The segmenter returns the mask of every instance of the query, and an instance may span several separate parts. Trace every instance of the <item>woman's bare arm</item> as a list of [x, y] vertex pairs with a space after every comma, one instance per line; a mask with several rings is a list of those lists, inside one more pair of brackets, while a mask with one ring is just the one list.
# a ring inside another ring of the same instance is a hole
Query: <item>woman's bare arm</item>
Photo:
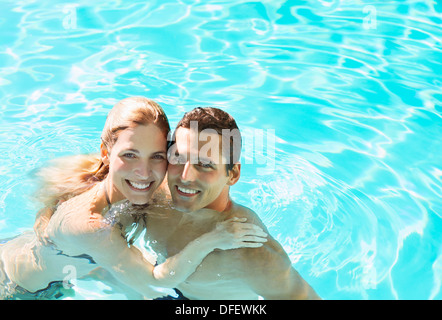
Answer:
[[[149, 299], [159, 295], [152, 286], [173, 288], [185, 280], [191, 275], [206, 256], [215, 249], [230, 249], [246, 247], [252, 248], [262, 246], [266, 236], [260, 227], [245, 222], [245, 219], [235, 218], [217, 224], [216, 228], [191, 242], [179, 253], [169, 258], [162, 264], [155, 266], [145, 259], [142, 253], [134, 246], [129, 247], [126, 241], [122, 236], [120, 229], [116, 227], [96, 228], [89, 227], [81, 230], [76, 222], [71, 222], [72, 226], [62, 223], [62, 233], [57, 236], [64, 241], [58, 246], [69, 243], [70, 247], [75, 246], [76, 250], [93, 257], [97, 264], [105, 268], [113, 274], [118, 280], [131, 287]], [[94, 221], [94, 226], [98, 222]]]
[[53, 208], [49, 207], [44, 207], [46, 208], [43, 208], [37, 213], [33, 228], [36, 235], [40, 242], [45, 245], [49, 244], [50, 241], [46, 233], [46, 229], [52, 216], [54, 212]]

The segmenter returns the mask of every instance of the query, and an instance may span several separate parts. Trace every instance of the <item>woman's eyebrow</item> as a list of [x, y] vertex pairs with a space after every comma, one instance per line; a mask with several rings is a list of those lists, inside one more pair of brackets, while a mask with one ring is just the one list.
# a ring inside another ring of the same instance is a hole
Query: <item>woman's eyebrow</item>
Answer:
[[126, 152], [130, 151], [129, 152], [139, 153], [140, 152], [136, 149], [126, 149], [122, 151]]

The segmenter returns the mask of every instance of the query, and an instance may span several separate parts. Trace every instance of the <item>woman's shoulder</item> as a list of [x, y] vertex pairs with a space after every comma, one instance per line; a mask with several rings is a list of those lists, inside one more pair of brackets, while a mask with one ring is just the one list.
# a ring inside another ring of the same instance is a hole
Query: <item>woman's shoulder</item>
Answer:
[[53, 237], [59, 236], [80, 237], [101, 230], [108, 228], [108, 226], [103, 220], [103, 216], [99, 213], [95, 212], [91, 209], [90, 200], [86, 192], [85, 194], [79, 195], [61, 203], [58, 206], [48, 225], [48, 234]]

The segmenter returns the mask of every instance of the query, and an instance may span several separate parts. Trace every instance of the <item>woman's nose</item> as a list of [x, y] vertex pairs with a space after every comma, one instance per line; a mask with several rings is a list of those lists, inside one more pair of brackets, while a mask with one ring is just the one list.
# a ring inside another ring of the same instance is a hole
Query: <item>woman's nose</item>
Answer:
[[151, 170], [149, 165], [148, 162], [142, 161], [140, 161], [140, 162], [136, 168], [135, 169], [135, 175], [141, 179], [147, 179], [149, 178], [151, 174]]

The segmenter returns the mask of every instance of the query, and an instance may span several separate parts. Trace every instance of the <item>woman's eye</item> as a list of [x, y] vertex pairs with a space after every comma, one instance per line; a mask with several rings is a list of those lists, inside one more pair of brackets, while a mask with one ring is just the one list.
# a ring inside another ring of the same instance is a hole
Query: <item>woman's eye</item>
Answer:
[[132, 159], [136, 157], [137, 156], [133, 153], [126, 153], [122, 155], [126, 158], [128, 158]]
[[152, 157], [152, 158], [156, 160], [163, 160], [167, 159], [162, 155], [160, 154], [157, 154]]

